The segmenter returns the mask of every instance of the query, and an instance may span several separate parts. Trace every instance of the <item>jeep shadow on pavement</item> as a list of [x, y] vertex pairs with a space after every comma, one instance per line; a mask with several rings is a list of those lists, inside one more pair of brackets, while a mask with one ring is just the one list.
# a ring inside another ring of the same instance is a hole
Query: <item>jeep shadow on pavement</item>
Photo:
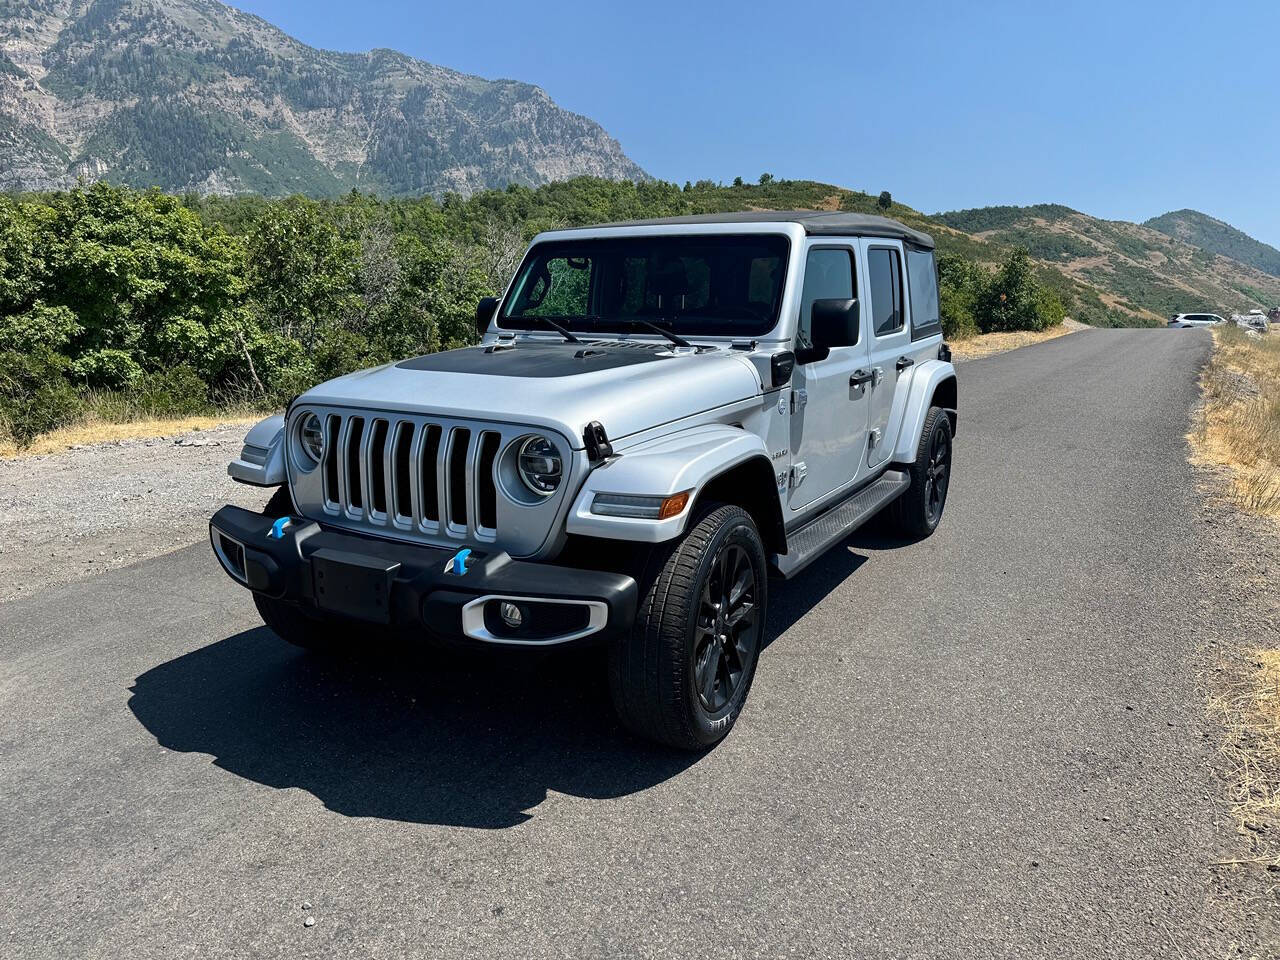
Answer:
[[[527, 822], [550, 791], [591, 800], [613, 799], [643, 791], [685, 771], [700, 755], [635, 739], [615, 722], [606, 687], [598, 682], [604, 651], [580, 650], [534, 654], [479, 650], [405, 652], [405, 647], [390, 647], [354, 658], [305, 656], [262, 627], [247, 630], [154, 667], [136, 678], [128, 706], [138, 720], [166, 750], [209, 755], [218, 769], [273, 788], [306, 790], [339, 815], [498, 830]], [[770, 611], [766, 636], [779, 636], [866, 561], [856, 550], [835, 550], [809, 576], [780, 586]]]
[[480, 345], [387, 364], [322, 383], [252, 430], [228, 473], [238, 481], [281, 488], [264, 514], [224, 506], [210, 522], [211, 547], [228, 576], [249, 589], [267, 627], [297, 647], [349, 655], [377, 646], [377, 630], [408, 632], [431, 641], [508, 651], [596, 644], [605, 663], [592, 686], [607, 689], [621, 723], [635, 733], [677, 748], [703, 750], [725, 737], [742, 711], [766, 638], [770, 578], [795, 579], [830, 548], [880, 513], [906, 538], [925, 538], [938, 526], [946, 503], [957, 423], [957, 379], [941, 330], [933, 240], [895, 221], [852, 213], [800, 212], [707, 215], [556, 231], [535, 237], [503, 298], [483, 300], [476, 313]]

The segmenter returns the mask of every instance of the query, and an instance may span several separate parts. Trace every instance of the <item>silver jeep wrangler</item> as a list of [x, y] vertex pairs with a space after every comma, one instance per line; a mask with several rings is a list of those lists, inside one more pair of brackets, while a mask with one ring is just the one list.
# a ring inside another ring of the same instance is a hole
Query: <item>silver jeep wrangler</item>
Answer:
[[726, 736], [743, 707], [765, 639], [769, 577], [791, 578], [882, 509], [907, 537], [927, 537], [941, 520], [949, 483], [957, 403], [957, 379], [942, 334], [932, 238], [884, 217], [807, 211], [682, 217], [549, 232], [536, 236], [503, 298], [482, 300], [477, 312], [480, 345], [401, 361], [321, 383], [251, 431], [230, 476], [247, 483], [281, 487], [263, 515], [227, 505], [210, 520], [211, 546], [227, 574], [250, 590], [266, 624], [287, 641], [309, 648], [359, 648], [385, 629], [443, 641], [538, 648], [577, 642], [607, 644], [611, 692], [622, 723], [641, 735], [681, 748], [702, 749]]

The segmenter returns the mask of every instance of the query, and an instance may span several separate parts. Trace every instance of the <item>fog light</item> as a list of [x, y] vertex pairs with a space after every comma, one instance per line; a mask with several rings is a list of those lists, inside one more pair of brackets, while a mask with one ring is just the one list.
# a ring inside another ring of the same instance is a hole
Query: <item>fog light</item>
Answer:
[[499, 606], [499, 615], [506, 626], [512, 629], [518, 629], [522, 626], [523, 620], [523, 614], [520, 608], [516, 604], [506, 601], [502, 601]]

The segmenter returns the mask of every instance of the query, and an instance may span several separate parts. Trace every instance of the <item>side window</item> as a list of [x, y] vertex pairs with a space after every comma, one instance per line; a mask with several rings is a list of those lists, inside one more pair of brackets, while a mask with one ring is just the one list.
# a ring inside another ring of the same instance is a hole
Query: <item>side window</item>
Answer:
[[901, 330], [904, 324], [901, 263], [897, 250], [879, 247], [868, 250], [868, 261], [873, 329], [876, 336], [884, 336]]
[[853, 299], [855, 295], [855, 273], [852, 249], [816, 248], [810, 250], [807, 257], [802, 291], [797, 340], [799, 345], [809, 347], [812, 343], [810, 335], [811, 309], [813, 302], [820, 299]]
[[912, 337], [919, 338], [934, 335], [941, 330], [937, 274], [934, 251], [908, 247], [906, 255], [911, 311]]

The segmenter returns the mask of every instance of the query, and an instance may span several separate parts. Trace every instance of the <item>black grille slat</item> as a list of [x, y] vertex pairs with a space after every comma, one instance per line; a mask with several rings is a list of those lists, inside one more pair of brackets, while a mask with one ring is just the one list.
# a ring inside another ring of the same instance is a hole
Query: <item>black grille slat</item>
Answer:
[[369, 498], [371, 511], [385, 515], [387, 511], [385, 456], [388, 427], [388, 421], [378, 418], [372, 422], [368, 459], [369, 471]]
[[412, 422], [403, 421], [398, 424], [393, 447], [393, 466], [394, 506], [397, 517], [410, 518], [413, 514], [411, 480], [412, 474], [411, 453], [415, 430], [415, 426]]
[[424, 520], [435, 523], [440, 522], [440, 500], [437, 479], [437, 465], [440, 449], [442, 429], [439, 425], [432, 424], [427, 427], [427, 434], [423, 444], [420, 460], [420, 470], [422, 491], [421, 496]]
[[363, 503], [361, 479], [361, 444], [363, 439], [364, 421], [363, 417], [352, 417], [349, 422], [349, 427], [346, 446], [347, 496], [348, 507], [355, 509], [363, 509]]
[[341, 418], [335, 415], [331, 415], [326, 418], [325, 425], [324, 497], [327, 503], [336, 504], [340, 503], [339, 468], [339, 455], [338, 445], [341, 427]]
[[497, 528], [497, 492], [494, 471], [495, 462], [501, 443], [501, 435], [495, 432], [482, 432], [476, 470], [477, 512], [478, 526], [492, 530]]
[[455, 428], [452, 433], [449, 449], [448, 476], [448, 488], [449, 520], [453, 525], [464, 528], [468, 526], [467, 503], [467, 458], [470, 445], [471, 431], [465, 428]]

